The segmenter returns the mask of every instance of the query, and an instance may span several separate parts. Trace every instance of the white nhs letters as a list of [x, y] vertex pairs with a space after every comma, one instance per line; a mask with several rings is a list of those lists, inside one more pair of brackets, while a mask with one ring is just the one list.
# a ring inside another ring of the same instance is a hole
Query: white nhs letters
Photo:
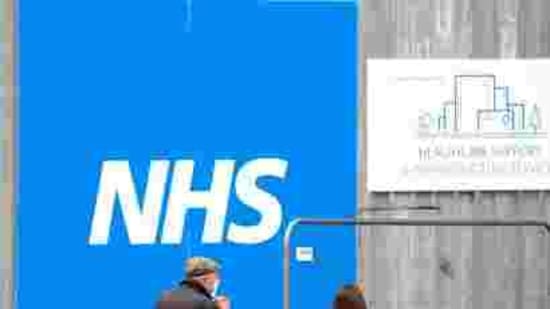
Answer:
[[[89, 237], [89, 245], [108, 245], [109, 238], [117, 197], [131, 245], [147, 245], [156, 243], [171, 164], [168, 160], [155, 160], [151, 162], [145, 193], [140, 206], [128, 161], [103, 161], [97, 197]], [[216, 160], [209, 191], [192, 191], [194, 160], [179, 160], [174, 163], [172, 180], [169, 186], [165, 219], [162, 228], [161, 244], [180, 244], [185, 229], [184, 224], [187, 211], [193, 208], [206, 210], [202, 242], [211, 244], [223, 242], [225, 222], [231, 192], [233, 175], [235, 171], [235, 160]], [[260, 222], [253, 226], [243, 226], [230, 222], [226, 238], [229, 242], [240, 244], [258, 244], [271, 239], [280, 229], [282, 222], [282, 206], [275, 196], [257, 187], [256, 182], [260, 177], [270, 177], [285, 178], [288, 165], [287, 161], [274, 158], [260, 158], [245, 163], [238, 172], [235, 178], [235, 193], [242, 203], [260, 213], [261, 217]]]

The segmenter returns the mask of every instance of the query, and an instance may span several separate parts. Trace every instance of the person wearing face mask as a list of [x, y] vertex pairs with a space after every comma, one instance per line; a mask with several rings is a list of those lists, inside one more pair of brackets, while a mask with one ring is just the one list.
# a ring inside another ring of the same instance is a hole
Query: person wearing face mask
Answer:
[[164, 294], [157, 303], [156, 309], [230, 309], [229, 298], [218, 296], [217, 292], [220, 282], [220, 265], [215, 261], [209, 258], [203, 257], [192, 257], [187, 260], [185, 269], [186, 275], [184, 280], [179, 283], [178, 287]]

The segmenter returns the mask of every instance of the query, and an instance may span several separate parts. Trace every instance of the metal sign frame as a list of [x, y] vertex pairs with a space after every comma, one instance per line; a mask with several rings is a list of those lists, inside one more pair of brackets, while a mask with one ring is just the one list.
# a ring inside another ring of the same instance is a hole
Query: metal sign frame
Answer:
[[547, 235], [550, 234], [550, 224], [542, 220], [523, 220], [475, 219], [471, 220], [467, 219], [445, 218], [434, 217], [429, 219], [401, 218], [395, 218], [391, 219], [385, 218], [354, 218], [332, 219], [310, 218], [297, 218], [290, 222], [285, 231], [283, 242], [283, 309], [290, 309], [290, 299], [291, 295], [290, 288], [290, 272], [291, 250], [290, 242], [293, 232], [299, 225], [316, 226], [407, 226], [464, 226], [473, 227], [477, 226], [514, 227], [544, 227]]

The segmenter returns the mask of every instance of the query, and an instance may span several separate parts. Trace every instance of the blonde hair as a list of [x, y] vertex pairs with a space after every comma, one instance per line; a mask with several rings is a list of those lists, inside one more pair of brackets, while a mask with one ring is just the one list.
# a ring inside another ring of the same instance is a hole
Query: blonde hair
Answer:
[[216, 261], [210, 258], [204, 257], [198, 256], [200, 257], [192, 257], [186, 260], [185, 271], [187, 278], [194, 277], [199, 277], [211, 273], [217, 273], [221, 269], [220, 264]]

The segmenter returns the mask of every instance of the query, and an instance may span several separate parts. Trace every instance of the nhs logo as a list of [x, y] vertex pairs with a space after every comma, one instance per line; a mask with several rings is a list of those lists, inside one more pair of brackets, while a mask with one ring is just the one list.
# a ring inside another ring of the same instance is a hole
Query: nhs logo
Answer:
[[[263, 177], [274, 177], [282, 181], [287, 176], [288, 162], [277, 158], [260, 158], [246, 162], [238, 171], [234, 160], [217, 160], [214, 164], [209, 190], [192, 190], [194, 167], [194, 160], [151, 160], [146, 186], [143, 195], [138, 197], [129, 161], [121, 160], [103, 161], [101, 168], [101, 172], [91, 225], [88, 243], [95, 246], [108, 244], [115, 208], [120, 207], [122, 217], [131, 245], [155, 245], [160, 237], [160, 243], [168, 245], [180, 244], [185, 230], [184, 221], [190, 209], [203, 209], [206, 213], [202, 238], [203, 243], [214, 244], [226, 241], [238, 244], [257, 244], [267, 241], [276, 235], [281, 226], [283, 213], [281, 203], [277, 196], [258, 187], [256, 182]], [[245, 205], [258, 213], [261, 218], [256, 226], [245, 226], [230, 222], [226, 234], [224, 233], [230, 197], [233, 187], [237, 198]], [[163, 209], [165, 214], [163, 223], [161, 220]], [[170, 184], [168, 180], [171, 172], [172, 174]]]

